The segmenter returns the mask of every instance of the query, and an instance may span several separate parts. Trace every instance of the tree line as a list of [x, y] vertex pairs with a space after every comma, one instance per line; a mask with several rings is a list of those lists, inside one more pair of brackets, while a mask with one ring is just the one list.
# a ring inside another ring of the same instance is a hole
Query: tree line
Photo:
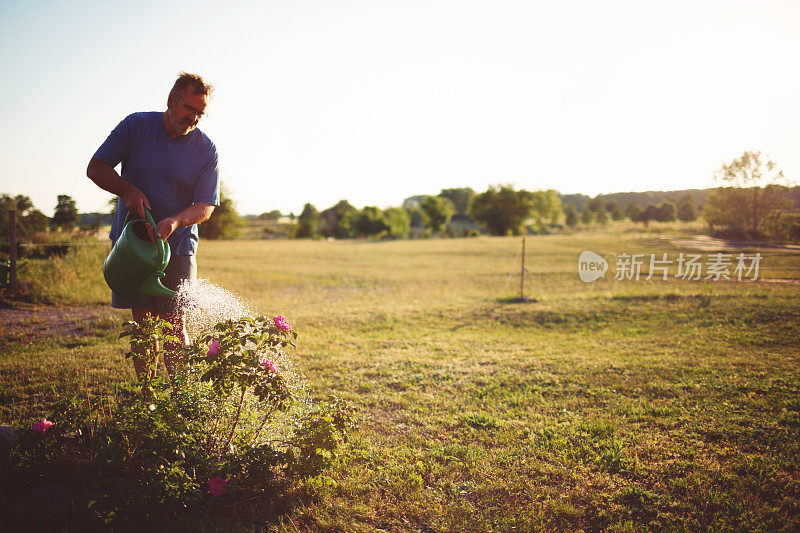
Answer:
[[[495, 185], [480, 194], [468, 187], [444, 189], [437, 195], [420, 195], [406, 198], [401, 207], [379, 208], [371, 205], [359, 210], [344, 200], [320, 212], [313, 204], [307, 203], [295, 220], [290, 236], [294, 238], [395, 238], [444, 235], [453, 236], [469, 236], [484, 233], [495, 236], [516, 235], [523, 233], [547, 233], [554, 230], [592, 225], [605, 225], [611, 220], [629, 219], [646, 225], [651, 221], [696, 220], [697, 208], [691, 196], [681, 197], [677, 204], [666, 200], [657, 205], [649, 204], [643, 208], [632, 202], [623, 208], [617, 202], [598, 196], [587, 200], [578, 211], [572, 204], [563, 204], [561, 195], [554, 190], [532, 191], [517, 189], [509, 185]], [[261, 214], [260, 219], [275, 221], [282, 217], [279, 211], [272, 211]]]
[[573, 228], [581, 224], [588, 225], [595, 224], [606, 225], [610, 220], [617, 221], [628, 219], [634, 222], [640, 222], [647, 226], [653, 221], [663, 222], [682, 221], [693, 221], [698, 218], [697, 207], [691, 195], [684, 195], [679, 198], [677, 204], [669, 200], [662, 200], [659, 204], [649, 203], [643, 208], [636, 203], [630, 202], [622, 209], [616, 201], [606, 199], [600, 196], [591, 199], [584, 204], [579, 214], [573, 205], [565, 205], [564, 212], [566, 225]]
[[[409, 236], [433, 236], [447, 234], [454, 236], [476, 235], [485, 231], [492, 235], [517, 235], [523, 232], [526, 223], [543, 228], [556, 223], [561, 216], [562, 206], [555, 190], [539, 191], [516, 190], [508, 185], [491, 186], [484, 193], [476, 193], [471, 187], [444, 189], [437, 195], [421, 195], [407, 198], [400, 207], [381, 208], [370, 205], [358, 210], [344, 199], [328, 209], [321, 211], [308, 202], [298, 217], [292, 232], [293, 238], [316, 238], [323, 237], [346, 238], [401, 238]], [[266, 212], [262, 217], [269, 219], [276, 215]]]
[[[493, 235], [517, 235], [523, 232], [546, 233], [552, 230], [605, 224], [626, 219], [648, 226], [652, 222], [695, 221], [701, 214], [712, 234], [721, 237], [800, 241], [800, 187], [791, 187], [775, 163], [767, 159], [759, 152], [748, 151], [714, 173], [720, 186], [709, 190], [694, 189], [670, 192], [616, 193], [591, 197], [584, 195], [562, 195], [553, 190], [539, 191], [515, 190], [511, 185], [496, 185], [479, 194], [470, 188], [443, 189], [438, 195], [421, 195], [407, 198], [402, 206], [382, 210], [372, 205], [359, 210], [344, 200], [321, 212], [308, 202], [297, 219], [291, 235], [296, 238], [337, 237], [394, 237], [448, 234], [452, 236], [474, 235], [483, 232]], [[281, 214], [274, 210], [267, 217], [276, 218]]]
[[[701, 214], [713, 234], [722, 237], [800, 241], [800, 187], [793, 187], [774, 163], [759, 152], [747, 151], [715, 173], [719, 186], [709, 190], [694, 189], [674, 192], [616, 193], [591, 197], [579, 194], [563, 195], [554, 190], [529, 191], [506, 185], [495, 185], [480, 193], [468, 187], [442, 189], [438, 195], [420, 195], [406, 198], [401, 206], [382, 209], [371, 205], [358, 210], [345, 199], [322, 211], [307, 202], [299, 216], [291, 216], [290, 238], [395, 238], [435, 236], [470, 236], [485, 233], [492, 235], [518, 235], [522, 233], [545, 233], [555, 230], [605, 224], [626, 219], [648, 226], [650, 222], [693, 221]], [[8, 210], [16, 209], [19, 236], [29, 237], [48, 228], [72, 231], [81, 218], [74, 201], [69, 195], [59, 195], [52, 220], [35, 208], [28, 196], [1, 194], [0, 199], [0, 233], [7, 235]], [[220, 203], [209, 220], [198, 227], [202, 238], [229, 239], [237, 237], [244, 225], [230, 196], [223, 189]], [[279, 211], [273, 210], [258, 216], [262, 220], [277, 221], [283, 217]], [[99, 216], [92, 225], [98, 227], [100, 221]], [[116, 206], [115, 197], [108, 204]]]
[[17, 195], [13, 197], [8, 194], [0, 194], [0, 235], [6, 236], [8, 232], [9, 211], [15, 211], [15, 221], [17, 235], [23, 238], [30, 238], [39, 233], [46, 232], [48, 228], [57, 230], [72, 231], [80, 218], [75, 201], [69, 195], [58, 195], [54, 214], [52, 218], [46, 216], [39, 210], [35, 208], [30, 198], [24, 195]]

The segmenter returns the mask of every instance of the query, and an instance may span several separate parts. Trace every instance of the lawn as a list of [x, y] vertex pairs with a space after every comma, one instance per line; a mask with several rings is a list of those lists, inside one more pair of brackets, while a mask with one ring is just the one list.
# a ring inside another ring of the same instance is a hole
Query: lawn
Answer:
[[[287, 496], [221, 509], [215, 506], [192, 518], [208, 529], [271, 530], [601, 530], [796, 530], [800, 525], [800, 370], [798, 285], [763, 280], [800, 279], [800, 254], [790, 249], [763, 249], [758, 281], [675, 279], [646, 278], [648, 263], [639, 279], [615, 280], [615, 259], [622, 254], [703, 254], [653, 232], [617, 229], [527, 238], [525, 293], [536, 302], [513, 303], [519, 292], [520, 239], [511, 237], [406, 241], [202, 241], [198, 257], [200, 275], [248, 300], [259, 313], [285, 315], [301, 335], [296, 355], [314, 394], [335, 393], [355, 407], [360, 427], [333, 470]], [[118, 333], [123, 314], [102, 314], [84, 324], [76, 334], [32, 336], [6, 329], [0, 338], [0, 420], [8, 422], [46, 414], [48, 402], [81, 386], [113, 389], [114, 383], [132, 376]], [[95, 305], [103, 300], [101, 275], [72, 266], [81, 294], [52, 289], [51, 302]], [[586, 284], [578, 278], [578, 256], [588, 249], [609, 260], [605, 278]], [[752, 255], [757, 249], [729, 251]]]

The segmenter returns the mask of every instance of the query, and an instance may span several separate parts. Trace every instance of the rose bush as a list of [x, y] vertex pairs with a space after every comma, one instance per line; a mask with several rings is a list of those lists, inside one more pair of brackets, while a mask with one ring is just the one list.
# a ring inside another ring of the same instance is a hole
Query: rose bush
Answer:
[[[81, 394], [62, 400], [47, 417], [33, 423], [12, 446], [11, 456], [18, 474], [40, 472], [45, 466], [75, 462], [82, 464], [82, 483], [87, 483], [92, 496], [91, 512], [108, 521], [153, 514], [158, 506], [195, 505], [211, 497], [235, 499], [238, 495], [291, 486], [319, 475], [333, 464], [349, 430], [355, 427], [351, 410], [337, 399], [309, 399], [301, 376], [286, 354], [299, 337], [283, 316], [238, 319], [222, 322], [197, 337], [181, 354], [182, 367], [172, 382], [145, 373], [144, 381], [128, 385], [112, 397], [92, 403], [88, 395]], [[142, 324], [127, 322], [122, 336], [130, 336], [132, 347], [150, 356], [159, 354], [157, 342], [168, 343], [175, 339], [164, 333], [171, 327], [166, 321], [147, 317]]]

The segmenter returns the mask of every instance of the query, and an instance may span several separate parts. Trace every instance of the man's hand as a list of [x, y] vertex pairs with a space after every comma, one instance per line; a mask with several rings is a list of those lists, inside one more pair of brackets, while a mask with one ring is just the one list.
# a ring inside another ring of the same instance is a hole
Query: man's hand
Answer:
[[122, 197], [128, 211], [137, 216], [144, 221], [151, 241], [155, 241], [154, 230], [146, 220], [144, 208], [151, 210], [150, 205], [147, 198], [139, 189], [132, 185], [130, 185]]
[[202, 203], [195, 203], [178, 213], [159, 222], [156, 231], [157, 236], [163, 240], [166, 241], [169, 236], [178, 228], [200, 223], [208, 219], [213, 211], [215, 206], [210, 204]]
[[156, 232], [159, 238], [161, 238], [164, 242], [179, 226], [178, 219], [177, 221], [174, 217], [170, 217], [165, 219], [158, 223], [157, 231]]
[[122, 197], [128, 211], [133, 214], [138, 216], [141, 220], [146, 220], [145, 215], [144, 208], [151, 209], [147, 198], [139, 189], [132, 185], [131, 185]]

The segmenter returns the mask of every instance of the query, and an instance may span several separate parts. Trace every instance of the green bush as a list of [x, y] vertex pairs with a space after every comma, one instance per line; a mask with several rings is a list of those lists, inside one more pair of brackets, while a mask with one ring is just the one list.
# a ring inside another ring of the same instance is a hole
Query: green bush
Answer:
[[[240, 495], [249, 495], [308, 480], [330, 468], [348, 431], [354, 427], [351, 410], [338, 399], [308, 401], [285, 353], [298, 336], [282, 318], [250, 317], [223, 322], [201, 335], [181, 353], [185, 365], [171, 381], [149, 377], [127, 386], [113, 397], [95, 398], [80, 394], [57, 403], [48, 417], [16, 432], [19, 436], [9, 449], [10, 477], [18, 484], [32, 483], [44, 473], [64, 466], [80, 475], [60, 480], [85, 494], [84, 520], [128, 524], [130, 520], [151, 519], [166, 510], [196, 506], [216, 496], [234, 500]], [[170, 326], [166, 321], [146, 318], [141, 325], [128, 321], [124, 335], [132, 336], [132, 345], [140, 354], [146, 346], [150, 353], [130, 357], [152, 357], [156, 340], [166, 344], [175, 339], [164, 333]]]

